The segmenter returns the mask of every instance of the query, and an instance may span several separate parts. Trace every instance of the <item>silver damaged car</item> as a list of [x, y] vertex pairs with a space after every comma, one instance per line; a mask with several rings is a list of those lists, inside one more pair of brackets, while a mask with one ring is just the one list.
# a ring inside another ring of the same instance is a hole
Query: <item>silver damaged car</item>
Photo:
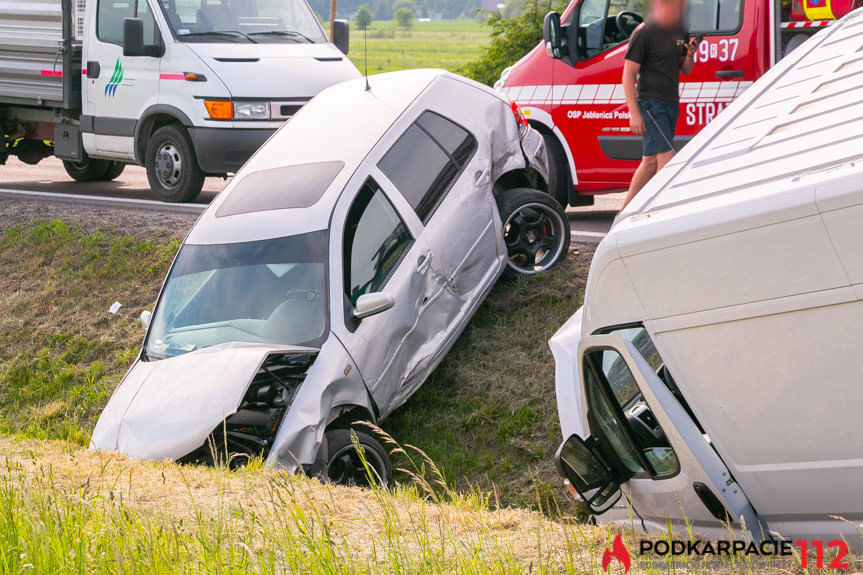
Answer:
[[351, 441], [352, 425], [371, 468], [386, 483], [393, 475], [388, 456], [373, 434], [354, 422], [378, 422], [406, 401], [437, 366], [501, 275], [534, 274], [546, 270], [565, 257], [569, 244], [569, 223], [561, 206], [546, 192], [547, 162], [542, 136], [529, 127], [516, 108], [487, 87], [443, 71], [420, 70], [381, 75], [337, 85], [320, 93], [258, 151], [196, 222], [175, 258], [152, 314], [144, 312], [141, 318], [147, 331], [142, 350], [103, 411], [91, 438], [91, 448], [122, 452], [141, 459], [240, 464], [246, 456], [264, 455], [268, 465], [317, 475], [339, 483], [363, 483], [367, 474]]

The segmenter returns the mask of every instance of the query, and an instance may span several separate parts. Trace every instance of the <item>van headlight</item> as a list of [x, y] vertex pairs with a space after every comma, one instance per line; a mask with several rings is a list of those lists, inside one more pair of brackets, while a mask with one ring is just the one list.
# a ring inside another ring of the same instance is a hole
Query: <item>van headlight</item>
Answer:
[[247, 119], [250, 120], [270, 120], [270, 106], [268, 102], [233, 102], [234, 112], [234, 119], [241, 120]]

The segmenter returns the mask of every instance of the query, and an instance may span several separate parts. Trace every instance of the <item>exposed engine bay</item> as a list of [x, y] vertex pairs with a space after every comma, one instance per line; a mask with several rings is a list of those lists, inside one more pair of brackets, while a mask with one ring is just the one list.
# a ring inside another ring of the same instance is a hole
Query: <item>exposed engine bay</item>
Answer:
[[204, 444], [178, 461], [184, 463], [215, 465], [227, 465], [231, 468], [243, 467], [252, 457], [266, 458], [282, 420], [306, 377], [308, 369], [317, 357], [317, 353], [274, 353], [268, 355], [252, 380], [237, 410], [212, 432]]

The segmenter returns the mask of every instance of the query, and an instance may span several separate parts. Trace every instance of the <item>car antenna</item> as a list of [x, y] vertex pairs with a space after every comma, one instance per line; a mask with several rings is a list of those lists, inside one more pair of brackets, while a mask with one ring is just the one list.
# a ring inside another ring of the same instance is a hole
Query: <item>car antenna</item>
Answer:
[[370, 91], [369, 77], [368, 72], [368, 63], [367, 40], [367, 30], [368, 26], [365, 26], [363, 30], [364, 34], [364, 65], [365, 87], [365, 91]]

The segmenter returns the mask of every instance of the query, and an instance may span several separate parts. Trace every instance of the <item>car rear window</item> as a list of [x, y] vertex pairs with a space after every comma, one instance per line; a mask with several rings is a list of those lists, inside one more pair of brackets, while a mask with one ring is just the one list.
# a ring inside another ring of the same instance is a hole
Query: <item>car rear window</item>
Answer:
[[344, 161], [331, 161], [287, 166], [254, 172], [244, 176], [236, 184], [216, 211], [216, 217], [224, 217], [249, 213], [281, 209], [294, 209], [310, 207], [316, 203], [344, 167]]
[[476, 139], [467, 130], [440, 115], [427, 110], [411, 125], [379, 162], [378, 166], [409, 202], [423, 223], [427, 223], [455, 180], [474, 153], [477, 147]]

